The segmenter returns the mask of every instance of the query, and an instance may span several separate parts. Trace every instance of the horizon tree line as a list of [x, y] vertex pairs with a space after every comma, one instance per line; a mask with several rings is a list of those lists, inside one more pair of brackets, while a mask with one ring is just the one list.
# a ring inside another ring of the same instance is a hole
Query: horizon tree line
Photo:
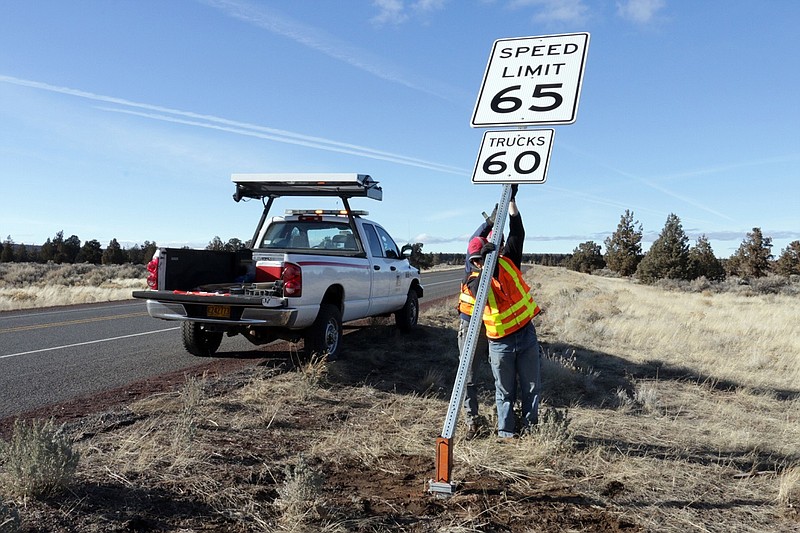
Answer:
[[[653, 283], [660, 279], [694, 280], [702, 277], [710, 281], [722, 281], [728, 276], [756, 278], [772, 274], [783, 276], [800, 275], [800, 240], [791, 242], [776, 259], [772, 254], [772, 239], [764, 235], [758, 226], [749, 232], [735, 253], [728, 259], [717, 258], [707, 237], [701, 234], [692, 247], [677, 214], [670, 213], [661, 232], [645, 254], [642, 250], [643, 228], [632, 211], [626, 209], [613, 233], [604, 240], [605, 254], [601, 245], [591, 241], [582, 242], [569, 254], [525, 254], [524, 260], [547, 266], [561, 266], [584, 273], [607, 269], [622, 276], [635, 277], [644, 283]], [[95, 239], [82, 242], [76, 234], [65, 238], [62, 230], [38, 246], [15, 243], [10, 235], [0, 244], [0, 262], [7, 263], [13, 262], [115, 264], [147, 264], [157, 248], [156, 242], [146, 241], [124, 249], [114, 237], [105, 248]], [[465, 253], [422, 252], [423, 243], [413, 243], [410, 261], [413, 265], [423, 270], [440, 264], [459, 265], [465, 261]], [[234, 237], [226, 242], [215, 235], [205, 248], [209, 250], [238, 251], [248, 247], [248, 242]]]
[[[124, 249], [115, 237], [104, 248], [98, 240], [93, 239], [82, 242], [76, 234], [65, 238], [63, 230], [57, 232], [53, 238], [49, 238], [41, 245], [16, 244], [10, 235], [0, 243], [0, 263], [23, 263], [27, 262], [64, 264], [85, 263], [100, 265], [113, 264], [148, 264], [158, 247], [155, 241], [145, 241], [141, 244], [136, 244]], [[235, 237], [224, 242], [216, 235], [205, 248], [210, 250], [236, 251], [247, 247], [247, 243]]]
[[707, 237], [703, 234], [698, 237], [694, 246], [689, 246], [689, 239], [684, 231], [679, 217], [673, 213], [669, 214], [662, 230], [647, 252], [642, 252], [643, 229], [631, 210], [626, 210], [614, 232], [604, 240], [606, 251], [602, 252], [601, 246], [593, 241], [587, 241], [579, 245], [565, 262], [567, 268], [586, 273], [606, 269], [626, 277], [634, 277], [644, 283], [651, 284], [661, 279], [688, 280], [704, 278], [710, 281], [723, 281], [728, 275], [747, 279], [764, 277], [770, 274], [788, 277], [800, 274], [800, 240], [792, 241], [775, 261], [772, 252], [772, 239], [764, 235], [759, 226], [752, 229], [732, 256], [726, 259], [717, 258]]

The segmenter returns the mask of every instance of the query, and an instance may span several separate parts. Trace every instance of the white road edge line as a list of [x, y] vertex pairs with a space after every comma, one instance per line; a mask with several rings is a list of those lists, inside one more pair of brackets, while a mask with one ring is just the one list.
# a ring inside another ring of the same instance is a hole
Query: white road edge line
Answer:
[[88, 345], [134, 337], [169, 331], [180, 329], [179, 327], [170, 328], [145, 332], [121, 336], [78, 343], [29, 351], [5, 355], [0, 355], [0, 359], [10, 358], [13, 357], [38, 353], [56, 350]]
[[458, 279], [453, 279], [455, 280], [450, 280], [438, 282], [429, 283], [425, 283], [424, 286], [425, 287], [433, 286], [443, 284], [455, 283], [459, 283], [461, 281]]

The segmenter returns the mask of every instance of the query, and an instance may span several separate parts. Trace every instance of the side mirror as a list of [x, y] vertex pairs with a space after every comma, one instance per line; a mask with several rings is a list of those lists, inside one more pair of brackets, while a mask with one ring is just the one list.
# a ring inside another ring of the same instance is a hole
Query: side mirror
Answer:
[[411, 244], [407, 244], [401, 247], [401, 256], [406, 259], [408, 259], [412, 256], [413, 247]]

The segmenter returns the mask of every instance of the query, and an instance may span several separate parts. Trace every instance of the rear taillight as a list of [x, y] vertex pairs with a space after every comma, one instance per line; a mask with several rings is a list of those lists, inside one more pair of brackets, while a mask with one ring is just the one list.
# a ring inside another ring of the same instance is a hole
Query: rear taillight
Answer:
[[147, 265], [148, 276], [147, 277], [147, 284], [150, 289], [157, 290], [158, 286], [158, 257], [154, 257]]
[[302, 275], [300, 266], [290, 263], [286, 263], [282, 274], [283, 288], [284, 296], [291, 297], [300, 297], [302, 294]]

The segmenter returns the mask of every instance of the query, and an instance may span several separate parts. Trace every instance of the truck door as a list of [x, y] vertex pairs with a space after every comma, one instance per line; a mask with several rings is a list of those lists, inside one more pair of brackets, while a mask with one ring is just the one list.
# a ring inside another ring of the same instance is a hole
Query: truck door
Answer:
[[399, 268], [402, 263], [400, 252], [393, 240], [383, 228], [365, 222], [363, 226], [366, 233], [373, 264], [372, 303], [375, 307], [369, 307], [372, 314], [394, 311], [405, 302], [406, 296], [402, 279], [405, 274]]
[[364, 223], [363, 227], [367, 237], [369, 252], [372, 260], [373, 278], [371, 294], [370, 314], [380, 314], [392, 310], [392, 303], [391, 296], [395, 283], [399, 281], [397, 269], [386, 256], [386, 252], [381, 239], [375, 226], [369, 223]]

